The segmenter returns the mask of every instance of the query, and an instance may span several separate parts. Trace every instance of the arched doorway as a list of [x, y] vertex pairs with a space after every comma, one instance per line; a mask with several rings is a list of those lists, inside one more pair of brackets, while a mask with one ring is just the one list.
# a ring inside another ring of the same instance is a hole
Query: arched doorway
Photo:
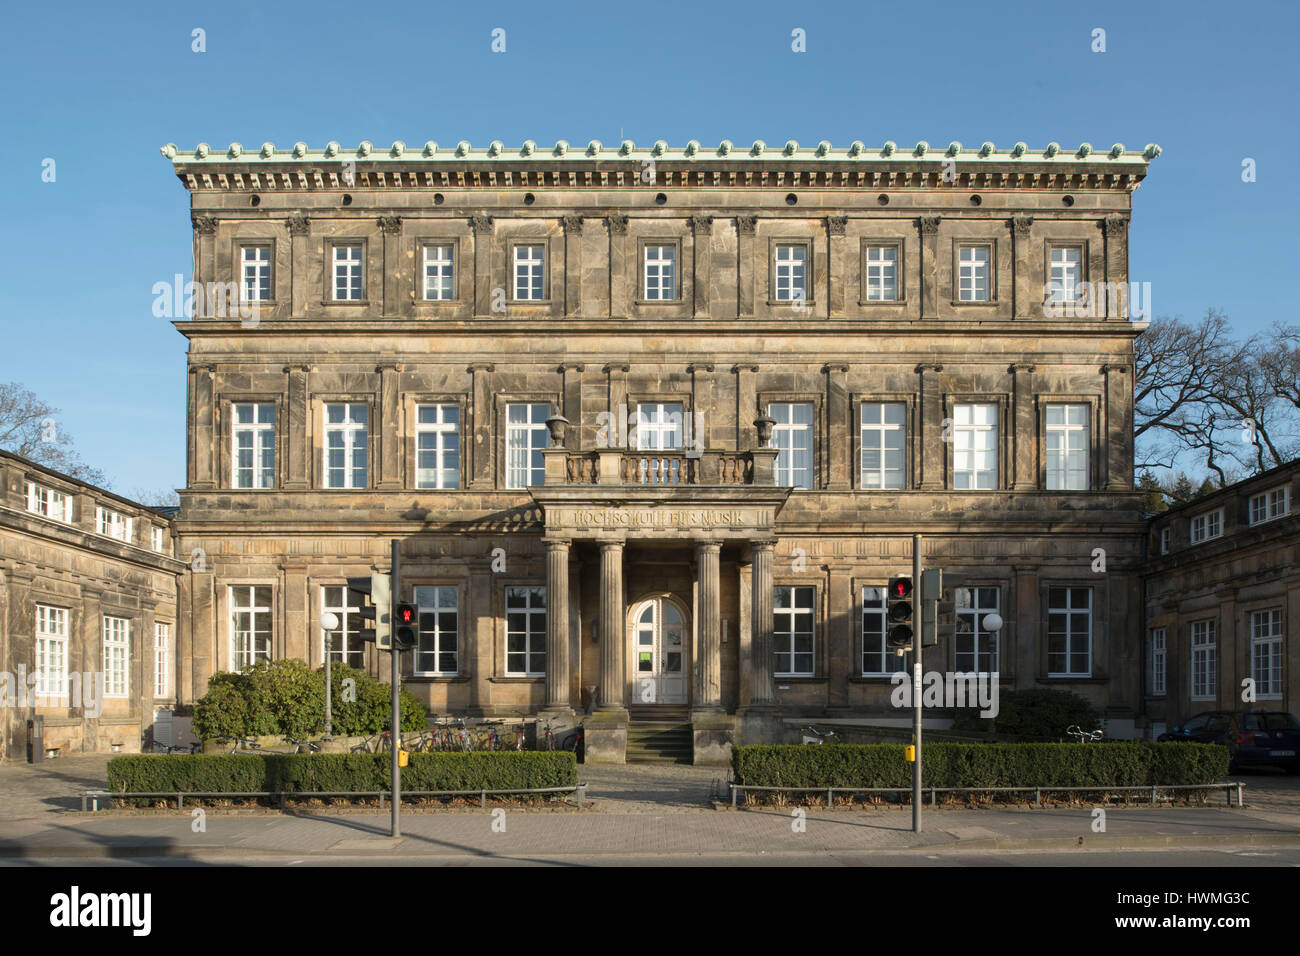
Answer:
[[673, 598], [661, 595], [644, 600], [636, 606], [631, 617], [631, 660], [632, 682], [630, 701], [633, 705], [684, 704], [688, 702], [687, 670], [688, 641], [685, 612]]

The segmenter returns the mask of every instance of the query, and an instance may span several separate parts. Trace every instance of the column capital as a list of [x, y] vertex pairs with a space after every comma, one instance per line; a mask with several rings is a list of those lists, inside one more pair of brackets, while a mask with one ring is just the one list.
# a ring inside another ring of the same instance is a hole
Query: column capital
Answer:
[[217, 229], [218, 219], [214, 216], [192, 215], [191, 219], [194, 230], [200, 235], [215, 235]]
[[927, 371], [937, 372], [941, 372], [944, 366], [942, 364], [928, 363], [917, 364], [914, 371], [918, 374], [922, 374]]
[[472, 363], [467, 366], [467, 371], [473, 373], [483, 371], [491, 372], [495, 370], [495, 367], [493, 363], [483, 362], [485, 363]]
[[613, 214], [608, 217], [608, 222], [611, 235], [626, 235], [628, 231], [628, 225], [629, 217], [625, 214]]
[[1032, 373], [1036, 371], [1036, 365], [1025, 363], [1012, 363], [1009, 367], [1009, 371], [1013, 373]]
[[598, 542], [601, 552], [610, 552], [616, 550], [621, 552], [625, 546], [625, 540], [602, 540]]
[[379, 216], [376, 221], [382, 234], [393, 236], [401, 235], [402, 231], [402, 218], [399, 216]]
[[1119, 372], [1121, 375], [1127, 372], [1129, 367], [1127, 365], [1113, 364], [1103, 364], [1100, 368], [1100, 373], [1106, 375], [1112, 372]]
[[712, 363], [696, 363], [687, 366], [686, 370], [688, 374], [694, 374], [701, 371], [708, 372], [713, 372], [715, 367]]
[[584, 218], [580, 215], [564, 215], [562, 219], [566, 233], [577, 234], [581, 234], [583, 228]]
[[708, 235], [712, 233], [713, 220], [713, 216], [702, 215], [690, 216], [690, 222], [696, 235]]
[[288, 373], [299, 372], [308, 373], [312, 371], [312, 366], [305, 364], [290, 364], [283, 367], [281, 372]]
[[286, 218], [285, 222], [291, 237], [298, 236], [306, 236], [310, 234], [310, 219], [305, 215], [292, 215]]
[[1031, 233], [1033, 218], [1029, 216], [1013, 216], [1011, 222], [1015, 238], [1020, 239], [1028, 239]]
[[833, 237], [842, 237], [846, 235], [846, 229], [848, 218], [847, 216], [831, 216], [826, 218], [826, 222], [828, 230], [828, 234]]
[[561, 363], [558, 367], [558, 372], [563, 373], [573, 371], [581, 372], [585, 371], [585, 365], [581, 363]]
[[378, 373], [382, 373], [386, 371], [402, 372], [405, 371], [405, 365], [399, 362], [397, 363], [386, 363], [380, 364], [375, 367], [375, 371]]
[[493, 226], [493, 217], [485, 215], [475, 215], [470, 217], [470, 223], [476, 235], [482, 233], [490, 233]]
[[567, 550], [571, 547], [572, 539], [568, 537], [557, 537], [555, 538], [547, 537], [542, 540], [548, 551], [554, 551]]
[[919, 218], [919, 227], [922, 235], [937, 235], [941, 221], [941, 217], [937, 216], [924, 216]]
[[757, 217], [752, 215], [736, 216], [738, 234], [742, 236], [754, 236], [756, 232]]
[[719, 539], [695, 539], [694, 542], [697, 550], [709, 550], [720, 551], [723, 542]]
[[753, 548], [761, 550], [773, 550], [780, 539], [774, 537], [762, 538], [751, 539], [750, 543]]
[[823, 368], [823, 372], [828, 373], [847, 373], [849, 369], [848, 364], [838, 363], [827, 363]]
[[612, 363], [605, 365], [601, 371], [607, 374], [617, 371], [628, 373], [630, 366], [626, 363]]
[[1129, 224], [1129, 217], [1119, 214], [1112, 214], [1106, 216], [1103, 221], [1105, 233], [1108, 238], [1124, 238]]
[[737, 364], [732, 367], [731, 371], [736, 374], [737, 374], [743, 371], [756, 372], [759, 370], [759, 366], [755, 364]]

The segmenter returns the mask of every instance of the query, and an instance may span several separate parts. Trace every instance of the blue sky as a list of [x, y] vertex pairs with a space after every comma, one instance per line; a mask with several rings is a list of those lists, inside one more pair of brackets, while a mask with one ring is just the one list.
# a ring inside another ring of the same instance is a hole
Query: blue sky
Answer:
[[[1297, 148], [1295, 51], [1300, 4], [1268, 1], [1236, 7], [1204, 2], [1049, 4], [1039, 2], [813, 3], [612, 3], [264, 2], [183, 7], [177, 3], [9, 4], [0, 41], [0, 183], [9, 227], [0, 232], [0, 381], [18, 380], [56, 407], [85, 460], [104, 469], [117, 490], [176, 488], [184, 483], [185, 339], [152, 311], [152, 284], [192, 270], [188, 196], [157, 149], [164, 143], [244, 146], [405, 141], [538, 143], [634, 140], [833, 143], [993, 143], [1137, 148], [1156, 141], [1165, 149], [1135, 197], [1131, 255], [1132, 280], [1151, 282], [1155, 313], [1197, 318], [1209, 307], [1222, 308], [1244, 334], [1296, 316], [1285, 286], [1296, 272]], [[506, 53], [491, 53], [491, 30], [506, 29]], [[806, 30], [806, 53], [791, 52], [793, 29]], [[1091, 52], [1093, 29], [1106, 30], [1106, 53]], [[1242, 160], [1256, 160], [1257, 182], [1242, 182]], [[194, 28], [206, 30], [206, 53], [191, 51]], [[41, 182], [45, 158], [55, 159], [56, 181]]]

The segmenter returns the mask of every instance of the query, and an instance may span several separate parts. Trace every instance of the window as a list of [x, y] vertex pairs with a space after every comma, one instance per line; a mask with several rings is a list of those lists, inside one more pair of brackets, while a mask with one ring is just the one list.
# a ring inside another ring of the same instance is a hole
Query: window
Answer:
[[257, 661], [271, 659], [271, 586], [232, 586], [229, 590], [230, 605], [231, 671], [241, 672]]
[[1049, 269], [1049, 301], [1060, 303], [1077, 301], [1082, 280], [1082, 248], [1078, 246], [1051, 247]]
[[419, 637], [415, 655], [414, 669], [417, 675], [434, 676], [452, 676], [458, 671], [458, 589], [453, 586], [414, 587], [414, 599], [420, 611]]
[[133, 535], [133, 519], [120, 513], [97, 505], [97, 533], [126, 542], [131, 542]]
[[335, 245], [333, 249], [333, 289], [335, 301], [363, 301], [363, 245]]
[[325, 633], [327, 651], [332, 661], [358, 669], [364, 669], [364, 645], [360, 639], [360, 632], [363, 626], [360, 607], [348, 603], [351, 593], [346, 586], [324, 586], [322, 590], [322, 612], [332, 612], [338, 617], [339, 627]]
[[542, 587], [511, 587], [506, 589], [506, 623], [507, 627], [506, 668], [507, 674], [518, 676], [544, 676], [546, 671], [546, 589]]
[[248, 403], [233, 405], [232, 452], [234, 486], [238, 488], [261, 489], [274, 487], [275, 478], [275, 406], [270, 403]]
[[368, 406], [363, 403], [332, 403], [325, 406], [325, 440], [324, 444], [326, 488], [366, 488], [367, 481]]
[[1190, 535], [1192, 544], [1198, 543], [1221, 536], [1222, 532], [1222, 509], [1214, 511], [1192, 518]]
[[68, 694], [68, 609], [37, 604], [35, 624], [37, 696], [44, 698], [65, 698]]
[[990, 245], [973, 245], [959, 247], [959, 302], [990, 302]]
[[546, 246], [542, 244], [534, 245], [518, 245], [513, 247], [514, 275], [514, 299], [524, 301], [541, 301], [545, 299], [545, 264]]
[[1191, 623], [1191, 700], [1214, 700], [1217, 693], [1217, 657], [1215, 621], [1213, 619]]
[[899, 297], [898, 270], [898, 245], [885, 245], [883, 246], [868, 246], [865, 251], [865, 261], [864, 265], [865, 287], [864, 293], [866, 301], [897, 301]]
[[72, 522], [72, 497], [38, 484], [30, 481], [26, 483], [27, 501], [27, 511], [55, 520], [67, 523]]
[[550, 414], [550, 407], [548, 403], [507, 404], [506, 448], [507, 468], [506, 482], [508, 489], [522, 489], [544, 483], [544, 459], [542, 452], [549, 444], [549, 431], [544, 423]]
[[1171, 529], [1167, 527], [1160, 529], [1159, 545], [1161, 554], [1168, 554], [1171, 547]]
[[964, 490], [997, 488], [998, 480], [997, 445], [997, 426], [998, 410], [996, 404], [959, 404], [954, 407], [953, 438], [954, 489]]
[[1089, 407], [1085, 404], [1048, 404], [1045, 409], [1046, 433], [1046, 490], [1087, 490], [1089, 486], [1088, 465], [1089, 436], [1088, 431]]
[[164, 528], [155, 526], [151, 528], [152, 548], [157, 552], [164, 552], [166, 548], [166, 532]]
[[675, 300], [677, 296], [677, 248], [675, 244], [648, 244], [643, 247], [644, 265], [643, 263], [645, 300]]
[[105, 616], [103, 620], [103, 667], [105, 675], [104, 697], [123, 698], [128, 697], [129, 689], [128, 661], [129, 657], [130, 621], [124, 618]]
[[809, 586], [779, 586], [774, 589], [774, 622], [775, 674], [782, 676], [811, 676], [814, 672], [814, 626], [813, 605], [816, 588]]
[[779, 301], [803, 301], [808, 299], [807, 290], [807, 264], [808, 248], [805, 244], [777, 245], [775, 251], [774, 276], [774, 300]]
[[1091, 589], [1086, 587], [1050, 587], [1048, 591], [1048, 675], [1053, 676], [1090, 676], [1091, 618]]
[[861, 485], [867, 489], [901, 489], [905, 487], [905, 431], [906, 405], [901, 403], [869, 403], [861, 405], [860, 420], [861, 450]]
[[1284, 516], [1289, 513], [1289, 496], [1287, 487], [1283, 486], [1252, 497], [1249, 502], [1250, 520], [1251, 525], [1257, 524]]
[[1166, 668], [1167, 658], [1166, 631], [1163, 627], [1150, 631], [1149, 689], [1152, 696], [1163, 696], [1166, 692]]
[[1252, 613], [1250, 617], [1251, 651], [1251, 674], [1254, 680], [1257, 699], [1281, 699], [1283, 692], [1282, 676], [1283, 658], [1282, 610], [1278, 608]]
[[170, 624], [164, 623], [155, 623], [154, 660], [154, 697], [163, 698], [169, 696], [170, 650]]
[[438, 244], [423, 246], [424, 270], [424, 299], [432, 301], [447, 301], [455, 298], [455, 244]]
[[683, 446], [683, 406], [679, 403], [640, 403], [637, 408], [637, 446], [639, 450], [681, 450]]
[[265, 302], [272, 300], [271, 271], [271, 247], [267, 245], [248, 245], [241, 247], [242, 294], [244, 301], [255, 302]]
[[416, 483], [418, 488], [455, 489], [460, 487], [460, 465], [459, 406], [454, 404], [417, 405], [416, 448]]
[[803, 489], [813, 489], [813, 418], [814, 406], [810, 403], [775, 403], [769, 406], [769, 414], [775, 421], [770, 446], [779, 449], [775, 467], [775, 485], [791, 485]]
[[1000, 589], [996, 587], [956, 588], [954, 595], [956, 618], [955, 671], [966, 673], [991, 673], [999, 671], [999, 632], [986, 630], [983, 625], [987, 615], [1000, 609]]
[[906, 670], [906, 656], [898, 654], [887, 646], [886, 638], [887, 630], [885, 588], [869, 586], [862, 588], [862, 676], [888, 676], [898, 671]]

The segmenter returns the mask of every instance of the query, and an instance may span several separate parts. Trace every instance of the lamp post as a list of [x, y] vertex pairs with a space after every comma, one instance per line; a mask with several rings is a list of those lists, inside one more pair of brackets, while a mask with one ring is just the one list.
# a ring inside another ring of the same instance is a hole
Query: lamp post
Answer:
[[328, 638], [328, 633], [335, 630], [339, 627], [339, 618], [333, 611], [327, 611], [321, 616], [320, 623], [322, 630], [322, 645], [324, 653], [325, 679], [325, 711], [324, 740], [332, 740], [332, 696], [331, 657]]

